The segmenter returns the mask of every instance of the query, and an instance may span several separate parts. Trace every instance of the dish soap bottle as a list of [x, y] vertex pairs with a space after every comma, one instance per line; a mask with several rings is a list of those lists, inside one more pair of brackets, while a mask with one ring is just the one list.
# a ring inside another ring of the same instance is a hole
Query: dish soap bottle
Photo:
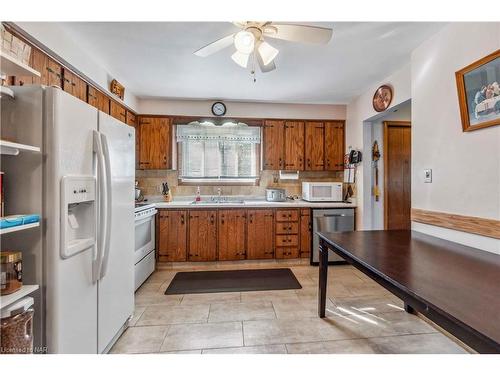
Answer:
[[195, 200], [196, 202], [200, 202], [201, 200], [201, 196], [200, 189], [199, 185], [197, 188]]

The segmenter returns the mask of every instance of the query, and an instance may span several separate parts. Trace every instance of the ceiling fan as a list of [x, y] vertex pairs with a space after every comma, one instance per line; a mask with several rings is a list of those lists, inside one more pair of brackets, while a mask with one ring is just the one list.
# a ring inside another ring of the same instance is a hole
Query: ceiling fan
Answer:
[[[215, 53], [234, 44], [236, 50], [231, 57], [233, 61], [242, 67], [247, 68], [250, 57], [253, 57], [253, 64], [257, 61], [261, 71], [264, 73], [277, 69], [274, 60], [280, 51], [265, 41], [266, 37], [295, 42], [323, 44], [327, 44], [330, 40], [332, 36], [332, 29], [305, 25], [265, 22], [246, 21], [244, 22], [233, 22], [233, 24], [241, 29], [241, 30], [217, 40], [195, 51], [194, 54], [201, 57], [206, 57]], [[251, 73], [255, 74], [255, 68]]]

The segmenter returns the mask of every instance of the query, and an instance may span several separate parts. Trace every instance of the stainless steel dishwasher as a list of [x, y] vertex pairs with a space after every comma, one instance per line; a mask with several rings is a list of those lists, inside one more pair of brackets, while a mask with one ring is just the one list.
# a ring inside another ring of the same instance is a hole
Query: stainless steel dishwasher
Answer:
[[[313, 246], [311, 256], [311, 264], [316, 265], [319, 261], [319, 237], [316, 232], [333, 232], [354, 231], [354, 208], [340, 208], [338, 209], [313, 209]], [[344, 260], [339, 256], [330, 251], [329, 254], [329, 262], [339, 262]]]

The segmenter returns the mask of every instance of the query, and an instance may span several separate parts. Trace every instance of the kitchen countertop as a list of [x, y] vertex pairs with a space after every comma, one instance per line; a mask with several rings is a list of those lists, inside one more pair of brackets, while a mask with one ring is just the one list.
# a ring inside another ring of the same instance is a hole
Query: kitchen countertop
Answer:
[[310, 202], [299, 199], [300, 200], [288, 200], [285, 202], [269, 202], [262, 198], [258, 198], [252, 197], [248, 198], [242, 197], [230, 197], [229, 200], [240, 200], [244, 202], [230, 202], [222, 203], [210, 202], [210, 198], [202, 197], [202, 202], [204, 201], [208, 203], [195, 204], [193, 203], [194, 197], [179, 197], [170, 202], [163, 201], [161, 197], [149, 197], [147, 202], [155, 204], [155, 208], [191, 208], [189, 209], [197, 208], [201, 209], [206, 208], [291, 208], [356, 208], [356, 205], [344, 202]]

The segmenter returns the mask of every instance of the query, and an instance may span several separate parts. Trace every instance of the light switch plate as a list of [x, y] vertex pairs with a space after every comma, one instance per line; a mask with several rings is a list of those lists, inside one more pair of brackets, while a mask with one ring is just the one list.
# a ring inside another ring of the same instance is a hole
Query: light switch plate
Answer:
[[425, 169], [424, 172], [424, 183], [432, 183], [432, 169]]

